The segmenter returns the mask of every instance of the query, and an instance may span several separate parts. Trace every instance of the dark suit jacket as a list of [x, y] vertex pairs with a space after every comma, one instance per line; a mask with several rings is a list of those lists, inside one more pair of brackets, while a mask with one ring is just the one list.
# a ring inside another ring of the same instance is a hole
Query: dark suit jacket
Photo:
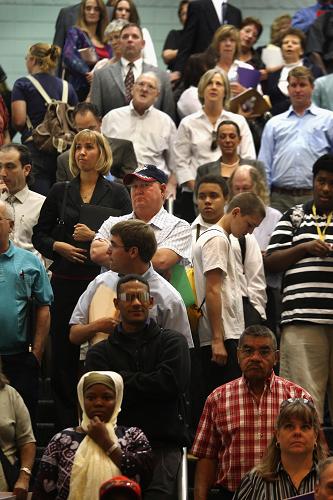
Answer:
[[[119, 108], [127, 105], [125, 93], [125, 88], [121, 64], [119, 60], [118, 62], [96, 71], [94, 74], [91, 90], [91, 100], [97, 107], [102, 117], [108, 112], [113, 109]], [[161, 82], [161, 91], [154, 105], [158, 109], [168, 114], [175, 121], [175, 103], [169, 79], [169, 75], [165, 72], [154, 66], [144, 63], [142, 64], [142, 72], [146, 72], [150, 71], [156, 73]]]
[[[183, 72], [186, 62], [191, 54], [203, 52], [207, 49], [211, 42], [215, 31], [221, 26], [214, 6], [211, 0], [196, 0], [189, 3], [187, 21], [184, 28], [177, 57], [175, 63], [175, 70]], [[242, 20], [241, 11], [228, 3], [226, 11], [226, 20], [231, 24], [239, 28]]]
[[[35, 248], [44, 256], [54, 261], [50, 269], [60, 274], [72, 276], [85, 276], [97, 266], [90, 262], [84, 265], [70, 262], [53, 251], [53, 245], [55, 240], [52, 235], [54, 229], [61, 214], [65, 190], [65, 182], [60, 182], [54, 184], [48, 194], [41, 209], [39, 219], [36, 225], [33, 229], [32, 241]], [[132, 209], [129, 195], [127, 189], [118, 183], [106, 181], [101, 175], [97, 181], [90, 203], [89, 204], [118, 209], [124, 214], [130, 213]], [[80, 195], [80, 180], [78, 176], [69, 183], [65, 207], [64, 220], [64, 234], [63, 241], [76, 246], [80, 246], [80, 244], [74, 241], [72, 236], [74, 229], [74, 225], [78, 223], [80, 218], [80, 209], [83, 202]]]
[[[222, 157], [216, 161], [204, 164], [199, 167], [197, 171], [196, 182], [197, 182], [203, 177], [207, 175], [220, 175], [221, 169], [220, 165]], [[263, 162], [256, 160], [245, 158], [240, 158], [239, 165], [249, 165], [254, 167], [258, 169], [266, 181], [265, 167]]]
[[[134, 150], [132, 141], [114, 138], [107, 138], [112, 150], [113, 157], [113, 161], [111, 169], [111, 174], [118, 179], [122, 179], [125, 175], [134, 171], [137, 167], [137, 161]], [[73, 176], [69, 169], [69, 151], [67, 151], [58, 156], [57, 161], [57, 165], [56, 178], [57, 182], [62, 181], [72, 180]]]

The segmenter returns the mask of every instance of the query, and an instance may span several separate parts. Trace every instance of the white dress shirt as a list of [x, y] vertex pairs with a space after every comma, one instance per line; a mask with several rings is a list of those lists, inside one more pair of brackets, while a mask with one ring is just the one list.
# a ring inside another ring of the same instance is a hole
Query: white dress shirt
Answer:
[[127, 106], [122, 107], [110, 111], [103, 117], [101, 129], [102, 133], [106, 136], [121, 139], [126, 139], [130, 138], [133, 143], [134, 148], [139, 167], [143, 167], [144, 164], [154, 164], [168, 175], [175, 169], [175, 164], [172, 145], [175, 139], [176, 133], [176, 128], [172, 119], [165, 113], [151, 106], [141, 115], [137, 113], [132, 102]]
[[[230, 243], [235, 257], [236, 267], [238, 274], [239, 283], [242, 291], [242, 296], [247, 297], [263, 319], [267, 318], [266, 317], [265, 309], [267, 300], [265, 275], [262, 256], [259, 246], [254, 235], [246, 234], [246, 248], [244, 264], [243, 266], [242, 259], [241, 249], [237, 238], [230, 234]], [[204, 221], [200, 214], [191, 224], [192, 238], [192, 254], [193, 252], [197, 234], [197, 228], [199, 225], [199, 235], [214, 225]]]
[[223, 3], [227, 3], [227, 0], [212, 0], [212, 2], [216, 11], [220, 23], [221, 25], [223, 21], [222, 16], [222, 5]]
[[43, 260], [41, 256], [33, 246], [31, 241], [33, 228], [37, 223], [39, 216], [41, 207], [45, 201], [45, 196], [30, 190], [27, 185], [22, 190], [13, 195], [11, 195], [7, 192], [2, 193], [0, 197], [1, 201], [7, 201], [12, 207], [14, 211], [14, 228], [10, 235], [10, 239], [14, 244], [16, 246], [32, 252], [42, 260]]
[[[142, 70], [143, 60], [141, 57], [133, 62], [133, 67], [134, 81], [142, 74]], [[123, 79], [125, 81], [126, 76], [129, 70], [129, 66], [128, 66], [131, 62], [126, 59], [122, 57], [121, 57], [120, 61], [121, 63]]]

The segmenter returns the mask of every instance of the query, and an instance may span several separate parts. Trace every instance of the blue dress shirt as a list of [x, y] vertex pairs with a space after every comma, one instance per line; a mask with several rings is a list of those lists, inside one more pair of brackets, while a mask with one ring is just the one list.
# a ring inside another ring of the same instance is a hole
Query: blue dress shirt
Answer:
[[288, 111], [271, 118], [267, 123], [263, 132], [258, 159], [263, 162], [265, 166], [268, 185], [281, 188], [292, 189], [297, 188], [312, 189], [313, 182], [312, 167], [315, 161], [322, 155], [333, 152], [333, 112], [311, 104], [302, 117], [296, 114], [291, 106]]

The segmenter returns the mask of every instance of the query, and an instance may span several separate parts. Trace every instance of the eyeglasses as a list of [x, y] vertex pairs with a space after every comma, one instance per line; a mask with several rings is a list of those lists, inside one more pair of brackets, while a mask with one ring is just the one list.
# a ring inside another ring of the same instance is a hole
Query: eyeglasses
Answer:
[[135, 300], [137, 300], [141, 303], [145, 303], [149, 302], [150, 296], [149, 292], [141, 292], [131, 293], [121, 292], [118, 297], [120, 301], [131, 303]]
[[302, 404], [307, 405], [312, 408], [315, 408], [313, 402], [305, 398], [288, 398], [288, 399], [283, 401], [280, 406], [281, 409], [291, 404], [297, 403], [301, 403]]
[[212, 140], [211, 145], [210, 147], [211, 151], [215, 151], [217, 148], [217, 133], [216, 131], [212, 131]]
[[156, 90], [156, 86], [153, 85], [148, 83], [142, 82], [141, 81], [136, 83], [135, 82], [135, 86], [140, 87], [138, 88], [142, 89], [146, 88], [149, 92]]
[[242, 354], [245, 357], [252, 357], [255, 353], [259, 353], [260, 357], [265, 358], [267, 357], [276, 351], [271, 348], [267, 347], [263, 347], [258, 349], [255, 349], [251, 347], [248, 347], [244, 346], [246, 347], [241, 347], [238, 349]]

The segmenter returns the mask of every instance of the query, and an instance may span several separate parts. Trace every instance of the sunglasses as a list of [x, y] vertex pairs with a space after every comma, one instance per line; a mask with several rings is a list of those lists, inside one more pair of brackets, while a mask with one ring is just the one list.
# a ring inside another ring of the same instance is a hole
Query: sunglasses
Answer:
[[280, 406], [280, 409], [292, 404], [299, 403], [306, 405], [314, 409], [315, 408], [313, 402], [305, 398], [288, 398], [288, 399], [283, 401]]
[[150, 296], [149, 292], [146, 292], [128, 293], [123, 292], [119, 294], [118, 299], [123, 302], [131, 303], [135, 300], [137, 300], [141, 303], [145, 303], [149, 302], [150, 298]]

